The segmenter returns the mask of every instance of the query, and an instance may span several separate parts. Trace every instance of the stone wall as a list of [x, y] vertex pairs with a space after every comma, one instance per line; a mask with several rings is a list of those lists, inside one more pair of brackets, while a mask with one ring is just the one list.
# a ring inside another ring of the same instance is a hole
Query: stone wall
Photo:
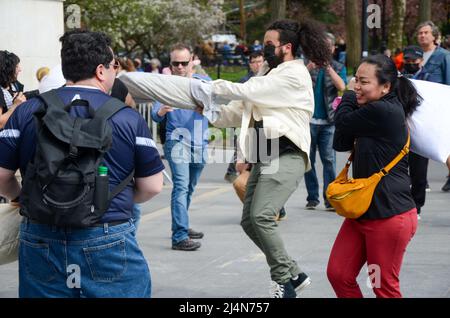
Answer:
[[21, 60], [22, 73], [19, 76], [19, 81], [23, 83], [26, 91], [30, 90], [37, 89], [38, 83], [35, 75], [37, 70], [42, 66], [46, 66], [50, 68], [60, 63], [60, 47], [59, 37], [64, 33], [64, 21], [63, 0], [0, 0], [0, 50], [7, 50], [15, 53]]

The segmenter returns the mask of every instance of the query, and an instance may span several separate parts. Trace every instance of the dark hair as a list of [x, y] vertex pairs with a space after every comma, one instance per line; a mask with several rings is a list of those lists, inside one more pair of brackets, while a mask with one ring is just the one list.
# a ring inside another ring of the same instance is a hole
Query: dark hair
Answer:
[[395, 93], [402, 105], [406, 116], [411, 115], [421, 103], [423, 99], [418, 93], [412, 82], [403, 76], [400, 75], [392, 59], [382, 54], [377, 54], [364, 59], [360, 64], [367, 63], [376, 66], [376, 76], [380, 85], [391, 82], [390, 91]]
[[65, 33], [60, 39], [62, 43], [61, 55], [62, 65], [62, 71], [65, 78], [70, 81], [75, 82], [91, 78], [95, 75], [96, 69], [99, 65], [103, 64], [106, 68], [110, 67], [109, 62], [110, 64], [114, 57], [110, 47], [111, 43], [110, 39], [105, 33], [97, 32], [92, 32], [85, 30], [76, 29]]
[[266, 30], [274, 30], [278, 32], [280, 41], [283, 44], [292, 43], [292, 51], [294, 56], [300, 45], [306, 58], [310, 60], [320, 67], [328, 64], [331, 60], [332, 54], [327, 40], [327, 36], [325, 31], [321, 25], [311, 20], [299, 23], [293, 20], [277, 20], [270, 25]]
[[250, 61], [256, 58], [260, 57], [264, 57], [264, 55], [262, 51], [255, 51], [257, 52], [252, 52], [249, 56], [249, 61]]
[[16, 68], [20, 61], [19, 57], [13, 53], [6, 51], [0, 51], [0, 86], [5, 88], [9, 86], [9, 85], [17, 80], [16, 75]]

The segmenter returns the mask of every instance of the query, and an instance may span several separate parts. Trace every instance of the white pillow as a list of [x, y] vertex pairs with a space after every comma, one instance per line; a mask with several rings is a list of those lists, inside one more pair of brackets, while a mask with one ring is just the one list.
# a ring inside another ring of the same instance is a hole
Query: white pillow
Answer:
[[450, 154], [450, 86], [426, 81], [412, 80], [418, 92], [424, 99], [422, 103], [407, 121], [410, 129], [411, 139], [411, 150], [418, 154], [436, 161], [445, 163]]

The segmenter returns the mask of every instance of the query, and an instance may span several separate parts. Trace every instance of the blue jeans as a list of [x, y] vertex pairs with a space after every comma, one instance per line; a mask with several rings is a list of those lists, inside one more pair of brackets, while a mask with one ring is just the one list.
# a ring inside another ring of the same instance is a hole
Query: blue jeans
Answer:
[[20, 230], [19, 265], [19, 297], [24, 298], [69, 298], [128, 297], [140, 298], [151, 296], [151, 279], [148, 265], [137, 243], [135, 236], [135, 228], [132, 221], [113, 226], [95, 227], [80, 229], [59, 228], [40, 224], [34, 224], [25, 219], [21, 225]]
[[310, 124], [311, 140], [310, 157], [312, 169], [305, 174], [305, 182], [308, 194], [307, 199], [308, 202], [312, 201], [319, 202], [319, 184], [315, 168], [316, 152], [318, 149], [323, 167], [323, 182], [324, 180], [323, 194], [324, 202], [327, 203], [326, 194], [326, 190], [329, 184], [330, 183], [335, 180], [336, 176], [336, 155], [333, 146], [333, 138], [335, 129], [334, 125], [322, 125]]
[[140, 204], [135, 203], [133, 206], [133, 210], [132, 214], [133, 222], [135, 226], [136, 230], [135, 232], [137, 232], [141, 216], [141, 209]]
[[206, 150], [199, 148], [194, 149], [178, 141], [171, 140], [167, 140], [164, 146], [164, 150], [165, 156], [168, 161], [172, 174], [173, 188], [171, 196], [172, 230], [172, 243], [176, 244], [188, 238], [189, 219], [188, 215], [188, 211], [193, 193], [205, 164]]

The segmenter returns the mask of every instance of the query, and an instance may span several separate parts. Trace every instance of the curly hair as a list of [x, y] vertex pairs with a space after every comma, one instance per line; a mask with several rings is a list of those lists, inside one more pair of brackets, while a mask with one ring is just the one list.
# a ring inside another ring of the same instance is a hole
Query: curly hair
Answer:
[[5, 88], [9, 86], [9, 85], [17, 80], [16, 75], [16, 70], [17, 66], [20, 62], [19, 57], [13, 53], [6, 51], [0, 51], [0, 86]]
[[320, 67], [329, 64], [332, 56], [330, 47], [329, 46], [326, 33], [322, 25], [312, 20], [308, 20], [300, 23], [293, 20], [278, 20], [272, 23], [266, 30], [274, 30], [279, 33], [280, 43], [284, 44], [291, 43], [292, 45], [292, 52], [295, 54], [300, 45], [307, 60], [310, 60]]
[[92, 78], [95, 74], [97, 67], [102, 64], [107, 68], [110, 67], [109, 63], [113, 60], [114, 56], [110, 47], [111, 43], [111, 39], [104, 33], [100, 32], [94, 32], [76, 29], [65, 33], [60, 39], [62, 43], [61, 55], [63, 76], [68, 80], [75, 82]]

